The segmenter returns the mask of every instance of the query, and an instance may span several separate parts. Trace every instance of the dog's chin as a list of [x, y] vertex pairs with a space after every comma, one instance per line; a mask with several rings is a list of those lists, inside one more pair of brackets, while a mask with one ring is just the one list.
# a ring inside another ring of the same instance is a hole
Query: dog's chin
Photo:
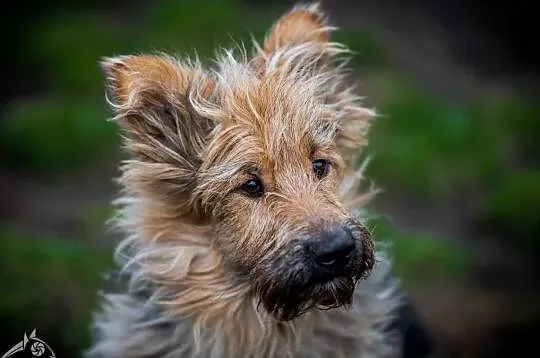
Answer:
[[351, 305], [357, 279], [343, 276], [334, 278], [326, 281], [313, 283], [308, 286], [300, 287], [297, 285], [274, 290], [271, 289], [260, 292], [260, 302], [269, 313], [276, 319], [280, 321], [289, 321], [303, 315], [307, 312], [318, 309], [325, 310]]
[[355, 287], [356, 280], [345, 277], [339, 277], [316, 286], [316, 292], [313, 297], [317, 297], [317, 303], [316, 307], [320, 309], [329, 309], [344, 306], [351, 304]]

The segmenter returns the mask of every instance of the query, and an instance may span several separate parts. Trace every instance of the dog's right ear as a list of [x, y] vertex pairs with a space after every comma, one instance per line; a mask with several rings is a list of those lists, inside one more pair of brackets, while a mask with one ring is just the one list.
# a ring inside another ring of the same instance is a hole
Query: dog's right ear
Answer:
[[200, 154], [203, 149], [209, 134], [214, 127], [214, 121], [196, 112], [193, 103], [211, 102], [215, 86], [210, 76], [197, 66], [186, 65], [166, 56], [143, 55], [139, 56], [126, 56], [102, 59], [101, 66], [106, 78], [107, 99], [114, 113], [114, 120], [118, 122], [125, 136], [125, 145], [133, 159], [127, 162], [124, 178], [129, 178], [127, 185], [135, 190], [152, 191], [143, 193], [167, 197], [189, 190], [194, 180], [196, 171], [200, 164]]

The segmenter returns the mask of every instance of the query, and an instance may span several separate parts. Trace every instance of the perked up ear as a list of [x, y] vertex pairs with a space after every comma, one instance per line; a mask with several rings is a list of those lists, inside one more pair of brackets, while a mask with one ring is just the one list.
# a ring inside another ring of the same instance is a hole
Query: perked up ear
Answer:
[[319, 2], [313, 4], [296, 6], [276, 21], [266, 37], [263, 45], [257, 48], [257, 53], [252, 61], [254, 69], [263, 76], [267, 73], [277, 71], [293, 78], [300, 76], [304, 79], [312, 78], [322, 103], [325, 103], [339, 123], [336, 139], [337, 145], [345, 158], [350, 159], [362, 148], [367, 144], [367, 132], [375, 112], [360, 105], [359, 98], [354, 93], [354, 89], [347, 84], [345, 66], [349, 52], [345, 45], [330, 41], [330, 34], [335, 28], [330, 26]]
[[334, 28], [328, 25], [319, 3], [317, 2], [309, 5], [297, 5], [278, 19], [273, 25], [267, 35], [262, 46], [258, 48], [258, 52], [252, 62], [256, 70], [264, 73], [264, 68], [271, 64], [295, 66], [312, 65], [316, 62], [322, 64], [329, 61], [333, 55], [343, 51], [339, 44], [329, 42], [329, 34]]
[[202, 99], [209, 101], [212, 97], [214, 90], [214, 83], [210, 76], [197, 66], [185, 65], [169, 57], [148, 55], [126, 56], [102, 59], [101, 65], [106, 79], [107, 98], [117, 121], [125, 134], [125, 146], [133, 157], [124, 168], [124, 180], [129, 189], [139, 191], [151, 190], [154, 197], [168, 196], [188, 190], [194, 179], [194, 174], [200, 164], [199, 154], [205, 144], [206, 138], [214, 125], [212, 121], [199, 115], [194, 109], [192, 103]]
[[265, 40], [264, 45], [264, 49], [267, 53], [271, 53], [285, 46], [297, 45], [309, 42], [322, 44], [329, 40], [328, 32], [333, 28], [325, 26], [325, 19], [318, 2], [313, 4], [295, 7], [275, 22]]

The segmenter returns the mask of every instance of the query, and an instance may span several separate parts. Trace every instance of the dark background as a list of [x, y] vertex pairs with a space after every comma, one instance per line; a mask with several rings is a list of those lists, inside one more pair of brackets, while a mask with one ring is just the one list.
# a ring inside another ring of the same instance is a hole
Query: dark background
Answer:
[[[357, 52], [353, 62], [367, 106], [375, 106], [382, 115], [373, 128], [368, 152], [374, 156], [367, 174], [384, 191], [369, 208], [381, 216], [376, 232], [379, 239], [392, 241], [396, 275], [401, 277], [438, 343], [442, 357], [506, 357], [539, 355], [540, 312], [538, 262], [540, 247], [540, 106], [538, 95], [539, 62], [536, 12], [528, 1], [371, 0], [361, 1], [322, 1], [335, 23], [343, 28], [334, 36]], [[59, 357], [76, 357], [88, 343], [88, 324], [105, 271], [111, 267], [111, 249], [115, 238], [103, 225], [113, 212], [109, 204], [118, 189], [113, 182], [121, 156], [116, 125], [105, 120], [110, 114], [105, 104], [102, 80], [97, 64], [99, 57], [157, 50], [193, 55], [195, 49], [204, 58], [211, 56], [216, 45], [233, 45], [233, 39], [249, 41], [250, 32], [260, 40], [272, 21], [293, 3], [284, 1], [88, 1], [28, 1], [8, 2], [0, 12], [3, 40], [0, 61], [0, 306], [0, 355], [22, 339], [23, 334], [37, 327], [37, 335], [48, 343]]]

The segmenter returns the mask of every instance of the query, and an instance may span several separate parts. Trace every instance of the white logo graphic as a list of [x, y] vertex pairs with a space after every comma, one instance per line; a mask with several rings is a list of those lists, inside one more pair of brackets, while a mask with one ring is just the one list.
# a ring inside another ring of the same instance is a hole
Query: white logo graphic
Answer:
[[1, 358], [5, 358], [13, 356], [17, 353], [22, 352], [30, 352], [32, 356], [38, 357], [49, 358], [56, 358], [55, 354], [49, 346], [41, 339], [36, 337], [36, 330], [34, 329], [28, 337], [25, 332], [22, 341], [18, 343], [2, 356]]

